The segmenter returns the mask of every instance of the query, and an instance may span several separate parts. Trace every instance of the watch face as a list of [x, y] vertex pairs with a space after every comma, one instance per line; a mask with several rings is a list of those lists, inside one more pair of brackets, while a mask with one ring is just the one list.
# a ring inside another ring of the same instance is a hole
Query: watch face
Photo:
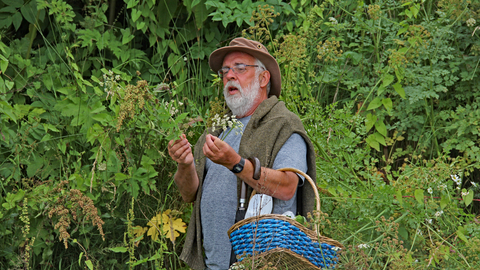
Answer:
[[232, 171], [234, 171], [236, 173], [241, 171], [242, 170], [242, 166], [240, 164], [236, 164], [233, 168]]
[[232, 169], [231, 171], [234, 173], [240, 173], [243, 169], [244, 165], [244, 161], [245, 162], [243, 158], [242, 158], [239, 163], [235, 164]]

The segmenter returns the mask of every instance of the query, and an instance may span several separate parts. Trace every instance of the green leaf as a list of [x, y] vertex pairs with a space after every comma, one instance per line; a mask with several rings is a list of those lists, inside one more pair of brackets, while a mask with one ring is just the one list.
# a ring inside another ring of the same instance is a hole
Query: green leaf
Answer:
[[416, 19], [419, 11], [419, 5], [416, 4], [410, 7], [411, 12]]
[[127, 4], [127, 9], [137, 6], [139, 2], [139, 0], [129, 0]]
[[408, 30], [408, 26], [403, 28], [402, 28], [397, 32], [397, 36], [398, 36], [407, 31]]
[[121, 181], [129, 178], [129, 176], [122, 173], [116, 173], [115, 175], [115, 179], [119, 181]]
[[462, 240], [467, 243], [469, 243], [469, 242], [465, 235], [466, 231], [464, 227], [463, 226], [459, 226], [456, 232], [457, 236]]
[[81, 266], [81, 261], [83, 254], [83, 252], [80, 252], [78, 262], [79, 266]]
[[450, 197], [447, 195], [443, 194], [442, 196], [441, 194], [440, 206], [442, 210], [450, 203]]
[[[195, 25], [198, 30], [202, 28], [203, 24], [208, 18], [208, 13], [206, 5], [202, 4], [194, 6], [193, 8], [193, 12], [195, 15]], [[212, 33], [205, 33], [205, 35], [210, 34], [210, 35], [215, 34], [215, 31], [206, 31]], [[208, 42], [208, 37], [207, 40]]]
[[366, 117], [365, 123], [366, 125], [366, 131], [368, 132], [374, 125], [377, 120], [377, 116], [375, 115], [373, 115], [369, 113]]
[[414, 196], [418, 203], [423, 205], [424, 203], [424, 191], [421, 189], [416, 189], [414, 193]]
[[405, 14], [410, 18], [412, 18], [412, 11], [411, 11], [407, 9], [406, 11], [405, 9]]
[[[7, 59], [3, 60], [5, 59], [0, 59], [0, 71], [1, 69], [2, 73], [5, 73], [6, 69], [7, 70], [9, 62]], [[0, 56], [1, 58], [1, 54]]]
[[10, 117], [10, 119], [14, 121], [16, 124], [17, 120], [13, 112], [13, 108], [7, 102], [0, 100], [0, 113], [3, 113]]
[[[133, 22], [136, 22], [141, 15], [142, 14], [141, 10], [133, 9], [132, 10], [131, 14]], [[137, 25], [137, 28], [138, 29], [141, 29], [139, 28], [138, 27]]]
[[10, 90], [13, 88], [14, 84], [14, 82], [12, 81], [7, 80], [6, 82], [5, 80], [5, 86]]
[[395, 91], [404, 99], [406, 98], [405, 92], [401, 84], [399, 83], [397, 83], [393, 85]]
[[380, 146], [378, 142], [373, 134], [369, 135], [366, 139], [367, 144], [378, 151], [380, 151]]
[[112, 248], [107, 248], [111, 251], [118, 253], [123, 253], [127, 252], [127, 248], [125, 247], [116, 247]]
[[381, 106], [382, 104], [382, 103], [379, 97], [376, 98], [370, 102], [369, 106], [368, 106], [367, 110], [370, 110], [375, 109]]
[[397, 190], [396, 193], [396, 198], [400, 205], [403, 205], [403, 201], [402, 192], [401, 190]]
[[146, 23], [142, 21], [142, 22], [137, 23], [137, 25], [136, 25], [138, 30], [142, 30], [144, 32], [147, 30], [145, 29], [144, 29], [146, 25]]
[[28, 177], [32, 177], [38, 174], [39, 174], [40, 171], [44, 164], [44, 160], [40, 157], [34, 159], [33, 162], [28, 165], [26, 170], [27, 174]]
[[384, 146], [386, 146], [385, 138], [386, 137], [381, 134], [377, 132], [376, 131], [373, 135], [375, 136], [376, 141]]
[[394, 78], [394, 76], [390, 74], [384, 74], [383, 78], [382, 79], [382, 85], [385, 87], [389, 85], [393, 82]]
[[201, 2], [201, 0], [193, 0], [193, 1], [190, 7], [193, 8]]
[[86, 260], [85, 262], [87, 266], [90, 270], [93, 270], [93, 265], [91, 261], [92, 260]]
[[12, 21], [16, 31], [17, 30], [18, 30], [20, 26], [23, 19], [23, 18], [20, 12], [15, 13], [12, 17]]
[[389, 98], [384, 98], [383, 100], [382, 98], [382, 103], [389, 113], [391, 112], [393, 108], [393, 104], [391, 99]]
[[375, 127], [378, 132], [385, 137], [387, 137], [387, 130], [386, 125], [382, 122], [384, 121], [379, 121], [375, 122]]
[[358, 65], [362, 59], [363, 55], [356, 52], [350, 51], [348, 51], [343, 54], [343, 55], [348, 58], [352, 59], [352, 62], [354, 65]]
[[126, 29], [122, 29], [120, 30], [122, 34], [122, 44], [125, 44], [131, 41], [134, 37], [134, 35], [132, 35], [130, 29], [128, 28]]
[[24, 0], [3, 0], [1, 1], [7, 5], [7, 6], [11, 6], [17, 8], [19, 8], [23, 6], [24, 4]]
[[[474, 192], [470, 190], [470, 191], [465, 190], [467, 189], [462, 189], [462, 197], [466, 206], [470, 205], [472, 203], [474, 195]], [[463, 194], [468, 192], [468, 194], [464, 196]]]
[[37, 7], [37, 2], [35, 1], [30, 1], [29, 3], [21, 7], [21, 12], [23, 16], [30, 24], [34, 24], [36, 23]]

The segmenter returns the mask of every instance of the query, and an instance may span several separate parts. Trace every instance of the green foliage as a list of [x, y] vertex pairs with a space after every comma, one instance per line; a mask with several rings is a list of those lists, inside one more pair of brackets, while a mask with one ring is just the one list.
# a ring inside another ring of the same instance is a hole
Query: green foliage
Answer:
[[278, 61], [282, 75], [282, 101], [301, 118], [317, 150], [317, 173], [322, 194], [322, 211], [313, 216], [322, 223], [322, 233], [345, 244], [340, 268], [407, 268], [424, 269], [430, 267], [457, 269], [478, 268], [480, 232], [476, 218], [480, 193], [478, 174], [480, 156], [478, 127], [480, 119], [479, 102], [480, 4], [474, 1], [356, 1], [352, 0], [332, 1], [301, 0], [285, 1], [129, 0], [121, 1], [1, 0], [0, 8], [0, 269], [98, 268], [179, 269], [187, 267], [178, 259], [183, 235], [173, 243], [162, 236], [156, 241], [140, 241], [133, 229], [146, 226], [151, 217], [172, 208], [188, 223], [192, 209], [190, 205], [181, 204], [172, 177], [176, 167], [166, 152], [167, 142], [185, 133], [193, 144], [204, 130], [203, 119], [214, 116], [208, 102], [223, 97], [218, 78], [209, 69], [208, 56], [214, 50], [240, 35], [262, 41]]

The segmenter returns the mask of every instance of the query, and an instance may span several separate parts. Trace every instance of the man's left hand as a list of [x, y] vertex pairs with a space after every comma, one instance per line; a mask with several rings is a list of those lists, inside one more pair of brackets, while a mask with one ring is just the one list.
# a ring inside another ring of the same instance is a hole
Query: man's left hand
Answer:
[[203, 147], [203, 154], [213, 162], [224, 166], [228, 168], [228, 169], [232, 169], [234, 165], [238, 163], [241, 158], [231, 146], [217, 137], [209, 134], [206, 134], [206, 141]]

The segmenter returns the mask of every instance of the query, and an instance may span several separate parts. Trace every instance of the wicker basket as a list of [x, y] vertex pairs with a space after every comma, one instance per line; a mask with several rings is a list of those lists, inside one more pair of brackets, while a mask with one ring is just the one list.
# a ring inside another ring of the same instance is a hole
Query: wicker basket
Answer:
[[[299, 270], [307, 269], [334, 268], [338, 260], [337, 250], [344, 248], [342, 244], [332, 239], [322, 236], [318, 232], [316, 227], [314, 231], [307, 228], [300, 223], [286, 216], [275, 214], [267, 214], [248, 218], [234, 224], [228, 231], [233, 250], [241, 262], [245, 255], [247, 255], [254, 259], [261, 259], [272, 264], [278, 269]], [[314, 190], [316, 201], [316, 209], [320, 211], [320, 200], [316, 184], [308, 175], [294, 168], [284, 168], [279, 171], [292, 171], [305, 177]]]

